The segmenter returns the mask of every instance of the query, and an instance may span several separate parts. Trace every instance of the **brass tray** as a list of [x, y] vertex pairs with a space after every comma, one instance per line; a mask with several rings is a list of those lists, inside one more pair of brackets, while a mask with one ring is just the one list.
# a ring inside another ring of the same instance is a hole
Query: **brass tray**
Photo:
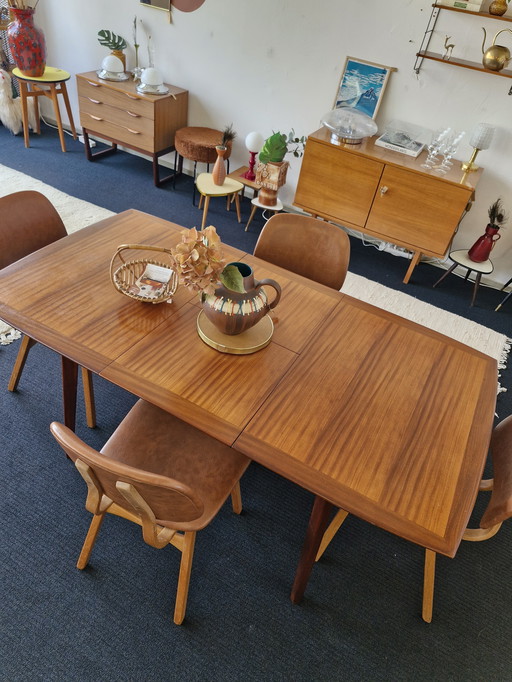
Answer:
[[237, 335], [227, 335], [220, 332], [206, 316], [201, 309], [197, 319], [197, 327], [198, 333], [203, 342], [220, 352], [239, 355], [252, 354], [264, 348], [270, 343], [274, 330], [274, 326], [271, 318], [267, 315], [263, 318], [253, 327]]

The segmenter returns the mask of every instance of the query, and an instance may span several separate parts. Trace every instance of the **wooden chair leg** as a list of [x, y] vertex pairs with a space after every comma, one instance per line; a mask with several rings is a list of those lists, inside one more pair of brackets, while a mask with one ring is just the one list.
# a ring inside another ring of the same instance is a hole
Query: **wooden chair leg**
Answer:
[[245, 231], [248, 231], [249, 226], [253, 218], [256, 211], [256, 205], [252, 205], [252, 207], [249, 219], [245, 228]]
[[316, 556], [315, 561], [319, 560], [341, 526], [348, 515], [348, 512], [340, 508], [331, 522], [324, 533]]
[[60, 86], [60, 90], [63, 97], [64, 102], [66, 110], [68, 117], [69, 123], [73, 137], [76, 141], [77, 135], [72, 114], [70, 103], [67, 91], [67, 87], [65, 82], [62, 82]]
[[425, 622], [430, 623], [432, 619], [434, 590], [436, 553], [432, 550], [426, 549], [425, 552], [424, 577], [423, 594], [422, 617]]
[[196, 532], [185, 532], [180, 567], [174, 615], [174, 623], [178, 625], [182, 624], [185, 615], [193, 557], [196, 536]]
[[242, 503], [240, 485], [239, 480], [235, 485], [231, 493], [232, 508], [235, 514], [240, 514], [242, 510]]
[[28, 356], [29, 350], [36, 344], [35, 340], [25, 334], [22, 338], [21, 344], [10, 378], [8, 386], [8, 391], [16, 391], [24, 367]]
[[96, 415], [93, 383], [91, 371], [83, 367], [81, 369], [85, 406], [87, 427], [92, 428], [96, 428]]
[[92, 550], [105, 515], [105, 511], [99, 514], [94, 514], [88, 531], [77, 563], [77, 568], [82, 570], [87, 566], [89, 559]]
[[57, 127], [62, 151], [66, 152], [65, 136], [62, 123], [60, 112], [59, 104], [57, 96], [57, 90], [55, 84], [50, 84], [50, 99], [52, 100], [54, 108], [54, 112], [56, 119]]

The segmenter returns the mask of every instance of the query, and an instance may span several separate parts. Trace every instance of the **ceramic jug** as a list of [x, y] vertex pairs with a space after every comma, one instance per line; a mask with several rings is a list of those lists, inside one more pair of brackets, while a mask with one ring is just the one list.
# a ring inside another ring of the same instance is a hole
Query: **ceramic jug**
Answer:
[[[253, 326], [258, 322], [272, 309], [278, 304], [281, 296], [281, 289], [279, 284], [270, 278], [259, 281], [255, 281], [252, 268], [244, 262], [229, 264], [236, 266], [242, 275], [245, 292], [239, 293], [229, 289], [222, 285], [218, 287], [213, 295], [203, 295], [202, 300], [203, 310], [206, 316], [222, 333], [230, 335], [240, 334]], [[277, 293], [270, 303], [268, 299], [264, 286], [271, 286]]]

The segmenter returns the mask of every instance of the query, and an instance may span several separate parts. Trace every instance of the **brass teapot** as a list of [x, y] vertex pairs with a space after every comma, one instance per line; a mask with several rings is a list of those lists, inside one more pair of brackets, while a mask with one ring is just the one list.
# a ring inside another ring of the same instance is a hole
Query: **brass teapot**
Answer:
[[503, 29], [497, 32], [493, 40], [492, 45], [485, 51], [486, 33], [485, 28], [482, 28], [484, 35], [482, 46], [483, 60], [483, 66], [487, 69], [494, 71], [500, 71], [507, 66], [511, 59], [511, 55], [510, 51], [507, 47], [495, 44], [496, 40], [500, 33], [509, 31], [508, 32], [512, 33], [512, 29]]

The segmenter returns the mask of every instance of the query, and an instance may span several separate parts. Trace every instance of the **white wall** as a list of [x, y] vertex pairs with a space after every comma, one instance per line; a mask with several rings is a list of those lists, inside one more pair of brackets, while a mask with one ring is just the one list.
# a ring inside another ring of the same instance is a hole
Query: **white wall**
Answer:
[[[134, 15], [143, 21], [155, 44], [155, 65], [163, 72], [165, 81], [190, 90], [189, 124], [221, 128], [232, 122], [238, 134], [231, 163], [240, 165], [248, 161], [243, 139], [249, 131], [258, 130], [265, 136], [276, 130], [287, 132], [293, 127], [298, 135], [307, 134], [319, 128], [320, 117], [332, 108], [341, 73], [347, 55], [394, 67], [377, 119], [380, 131], [390, 119], [397, 118], [432, 129], [442, 125], [470, 132], [478, 122], [486, 122], [498, 127], [492, 149], [480, 153], [478, 162], [485, 168], [473, 208], [464, 219], [453, 245], [467, 249], [485, 229], [488, 207], [501, 195], [511, 217], [492, 256], [495, 266], [495, 280], [504, 283], [512, 274], [511, 112], [512, 100], [508, 93], [512, 80], [424, 60], [419, 76], [412, 69], [430, 15], [432, 0], [260, 0], [256, 3], [243, 0], [206, 0], [198, 10], [188, 14], [173, 9], [171, 24], [166, 13], [146, 7], [135, 0], [65, 0], [41, 0], [36, 10], [36, 22], [45, 32], [48, 50], [48, 63], [75, 73], [97, 69], [108, 51], [97, 43], [97, 31], [105, 28], [122, 35], [131, 44], [127, 51], [128, 68], [133, 68], [132, 27]], [[445, 36], [450, 34], [455, 56], [480, 62], [483, 25], [491, 39], [497, 31], [512, 24], [451, 12], [441, 12], [429, 50], [442, 53]], [[285, 204], [292, 205], [301, 160], [292, 158], [287, 184], [279, 193]], [[139, 26], [141, 66], [147, 65], [146, 39]], [[75, 81], [71, 79], [69, 87], [76, 121], [78, 112]], [[471, 149], [465, 141], [456, 156], [464, 160], [470, 156]], [[512, 47], [512, 35], [504, 33], [497, 42]]]

